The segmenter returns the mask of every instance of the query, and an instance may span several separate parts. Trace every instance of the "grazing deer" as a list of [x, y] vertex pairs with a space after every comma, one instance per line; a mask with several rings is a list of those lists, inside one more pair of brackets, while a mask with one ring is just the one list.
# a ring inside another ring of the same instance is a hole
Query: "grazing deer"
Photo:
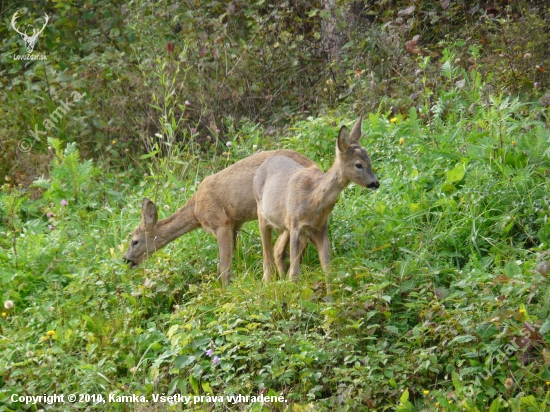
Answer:
[[[362, 117], [353, 126], [351, 134], [344, 125], [340, 130], [337, 141], [335, 162], [326, 174], [318, 168], [307, 168], [286, 156], [274, 156], [267, 159], [256, 171], [253, 182], [253, 190], [257, 205], [257, 212], [263, 249], [263, 281], [270, 281], [272, 276], [272, 265], [276, 266], [281, 278], [285, 273], [284, 252], [286, 245], [290, 242], [290, 265], [289, 276], [291, 280], [298, 281], [300, 256], [307, 243], [308, 238], [311, 239], [318, 251], [321, 264], [327, 278], [327, 294], [331, 293], [329, 274], [330, 255], [328, 233], [328, 219], [341, 192], [352, 182], [371, 189], [378, 189], [379, 182], [373, 172], [370, 159], [366, 151], [360, 144]], [[281, 233], [275, 247], [275, 259], [271, 240], [272, 228]]]
[[[315, 162], [295, 151], [285, 149], [258, 153], [246, 158], [219, 172], [204, 179], [197, 191], [186, 204], [169, 217], [159, 221], [157, 209], [154, 203], [147, 198], [143, 199], [141, 224], [136, 228], [131, 237], [131, 241], [124, 259], [133, 269], [150, 255], [182, 235], [200, 227], [217, 238], [219, 253], [218, 273], [221, 277], [224, 288], [229, 284], [229, 271], [235, 246], [236, 235], [245, 222], [257, 219], [257, 208], [252, 187], [254, 173], [265, 160], [273, 156], [285, 156], [305, 168], [319, 169]], [[284, 260], [285, 246], [282, 250], [280, 259]]]

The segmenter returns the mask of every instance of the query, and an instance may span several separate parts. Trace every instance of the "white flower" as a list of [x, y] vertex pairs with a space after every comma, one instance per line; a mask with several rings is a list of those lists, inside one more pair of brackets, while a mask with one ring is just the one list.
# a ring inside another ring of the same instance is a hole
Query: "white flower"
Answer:
[[233, 142], [229, 141], [226, 143], [226, 147], [232, 147], [232, 143]]
[[13, 301], [9, 300], [6, 300], [4, 303], [4, 308], [8, 310], [13, 308], [14, 306], [14, 305]]

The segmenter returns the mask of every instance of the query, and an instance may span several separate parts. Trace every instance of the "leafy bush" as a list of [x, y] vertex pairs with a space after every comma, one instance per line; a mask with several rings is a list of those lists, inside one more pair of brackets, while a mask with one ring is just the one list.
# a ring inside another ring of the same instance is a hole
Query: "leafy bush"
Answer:
[[[10, 63], [6, 59], [23, 46], [19, 34], [4, 35], [0, 70], [11, 110], [0, 119], [5, 160], [24, 165], [26, 176], [11, 171], [0, 193], [0, 281], [2, 285], [0, 329], [0, 410], [26, 410], [30, 407], [11, 401], [11, 394], [66, 393], [134, 394], [249, 395], [282, 395], [287, 402], [268, 405], [245, 402], [229, 406], [239, 410], [545, 410], [549, 408], [550, 327], [548, 170], [550, 166], [549, 105], [546, 98], [544, 14], [529, 16], [536, 8], [502, 10], [495, 16], [471, 3], [420, 2], [412, 12], [404, 2], [367, 5], [370, 22], [357, 15], [357, 34], [351, 30], [342, 61], [325, 62], [317, 48], [323, 39], [315, 35], [323, 21], [340, 12], [284, 3], [165, 3], [138, 1], [132, 9], [102, 0], [28, 4], [27, 20], [35, 20], [43, 10], [56, 16], [43, 35], [53, 64]], [[330, 221], [334, 301], [326, 301], [318, 255], [310, 248], [303, 257], [303, 279], [297, 286], [285, 280], [261, 284], [261, 247], [256, 223], [248, 223], [238, 238], [232, 287], [221, 291], [216, 274], [217, 242], [200, 231], [192, 232], [159, 251], [136, 271], [127, 270], [122, 260], [128, 234], [138, 222], [142, 197], [153, 198], [163, 219], [190, 198], [203, 178], [257, 151], [287, 147], [308, 155], [326, 171], [333, 161], [338, 128], [357, 116], [364, 113], [364, 140], [382, 187], [372, 194], [352, 185], [343, 192]], [[38, 141], [31, 134], [76, 90], [83, 97]], [[29, 187], [18, 184], [31, 178], [33, 161], [49, 173]], [[22, 133], [34, 140], [32, 150], [23, 157]], [[67, 37], [78, 27], [82, 34], [53, 48], [54, 39]], [[520, 35], [530, 23], [539, 36], [530, 40]], [[495, 45], [502, 41], [508, 49], [485, 47], [481, 33]], [[424, 42], [404, 44], [414, 34], [423, 34]], [[80, 65], [72, 68], [64, 56], [72, 55]], [[296, 32], [294, 18], [302, 23], [302, 32]], [[451, 35], [441, 45], [439, 32]], [[205, 408], [199, 404], [172, 408]], [[278, 78], [280, 63], [287, 71]], [[123, 403], [108, 408], [128, 409]]]

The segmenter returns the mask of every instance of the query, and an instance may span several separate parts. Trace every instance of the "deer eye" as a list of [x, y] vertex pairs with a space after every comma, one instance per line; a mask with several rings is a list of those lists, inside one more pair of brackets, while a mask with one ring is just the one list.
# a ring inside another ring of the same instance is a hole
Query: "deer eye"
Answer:
[[356, 166], [355, 167], [358, 169], [363, 169], [363, 168], [362, 164], [358, 163], [354, 165]]
[[138, 245], [139, 244], [139, 240], [136, 240], [132, 241], [132, 246], [134, 246], [134, 247]]

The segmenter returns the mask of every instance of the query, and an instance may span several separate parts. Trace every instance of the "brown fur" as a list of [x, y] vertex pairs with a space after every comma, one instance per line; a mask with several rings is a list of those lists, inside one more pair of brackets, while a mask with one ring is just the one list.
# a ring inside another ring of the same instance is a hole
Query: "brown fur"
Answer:
[[184, 234], [200, 227], [217, 238], [219, 249], [219, 257], [218, 272], [225, 287], [229, 284], [229, 271], [235, 246], [236, 235], [245, 222], [257, 219], [257, 207], [252, 188], [254, 174], [259, 166], [267, 159], [274, 156], [283, 156], [292, 159], [303, 167], [317, 169], [315, 162], [295, 151], [285, 149], [258, 153], [246, 158], [215, 174], [205, 178], [189, 201], [171, 216], [158, 222], [158, 213], [154, 203], [145, 197], [142, 206], [142, 221], [133, 233], [125, 258], [133, 268], [153, 253]]
[[[312, 240], [318, 251], [322, 267], [327, 276], [327, 293], [330, 293], [329, 269], [330, 259], [328, 232], [328, 219], [341, 192], [351, 182], [373, 189], [379, 188], [379, 183], [372, 170], [371, 161], [365, 149], [360, 146], [361, 128], [362, 119], [360, 117], [350, 134], [345, 126], [341, 128], [337, 141], [335, 162], [326, 174], [317, 168], [306, 168], [288, 157], [282, 156], [269, 157], [257, 170], [253, 182], [253, 189], [258, 208], [258, 217], [263, 248], [264, 281], [269, 281], [272, 276], [271, 266], [275, 265], [281, 277], [285, 274], [284, 252], [286, 245], [290, 242], [290, 264], [289, 277], [296, 282], [299, 277], [299, 259], [308, 239]], [[281, 233], [274, 250], [271, 243], [272, 228]]]

